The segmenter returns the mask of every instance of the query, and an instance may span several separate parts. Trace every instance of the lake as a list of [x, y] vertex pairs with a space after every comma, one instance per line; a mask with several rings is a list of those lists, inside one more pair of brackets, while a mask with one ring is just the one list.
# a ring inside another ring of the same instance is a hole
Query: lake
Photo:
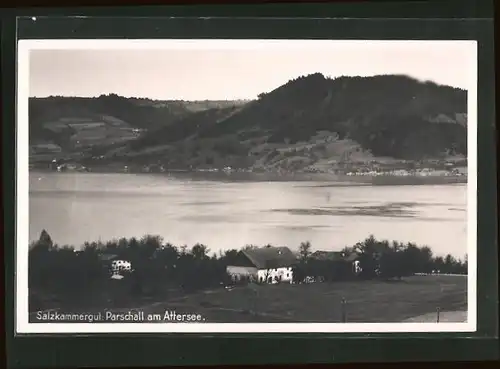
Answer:
[[56, 243], [73, 245], [77, 248], [86, 241], [108, 240], [123, 237], [140, 237], [146, 234], [159, 235], [173, 244], [192, 246], [197, 243], [204, 243], [212, 252], [232, 248], [239, 248], [247, 244], [287, 246], [295, 250], [302, 241], [310, 241], [314, 250], [339, 250], [345, 246], [351, 246], [372, 234], [377, 238], [410, 242], [430, 246], [436, 254], [451, 254], [462, 259], [467, 249], [466, 184], [383, 186], [361, 185], [342, 183], [303, 181], [232, 181], [226, 177], [224, 181], [160, 174], [127, 174], [31, 172], [29, 206], [30, 240], [36, 240], [45, 228]]

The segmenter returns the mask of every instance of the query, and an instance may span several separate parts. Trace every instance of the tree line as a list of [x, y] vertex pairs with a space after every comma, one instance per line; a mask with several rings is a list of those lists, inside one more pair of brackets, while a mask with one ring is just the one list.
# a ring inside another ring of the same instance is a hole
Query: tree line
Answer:
[[[231, 285], [235, 282], [227, 272], [227, 265], [235, 265], [240, 250], [234, 249], [212, 254], [206, 245], [197, 244], [190, 248], [186, 246], [178, 247], [163, 241], [161, 237], [148, 235], [141, 238], [120, 239], [107, 242], [87, 242], [78, 251], [69, 246], [60, 246], [54, 243], [47, 232], [43, 231], [38, 241], [31, 243], [29, 250], [29, 302], [31, 311], [58, 306], [74, 307], [95, 306], [132, 306], [140, 301], [152, 298], [166, 298], [195, 291]], [[433, 256], [429, 248], [408, 244], [404, 245], [396, 242], [378, 241], [372, 236], [360, 243], [344, 249], [346, 253], [358, 252], [362, 271], [358, 274], [353, 273], [352, 264], [326, 260], [317, 260], [311, 257], [311, 246], [308, 242], [301, 244], [299, 258], [293, 267], [295, 283], [301, 283], [309, 276], [318, 281], [337, 281], [358, 278], [362, 279], [403, 277], [418, 273], [431, 273], [438, 270], [442, 273], [467, 273], [467, 262], [458, 260], [449, 255], [445, 258]], [[104, 255], [114, 255], [116, 259], [130, 261], [132, 271], [121, 272], [122, 280], [111, 279], [110, 261], [105, 261]], [[250, 249], [256, 246], [245, 246]]]
[[[420, 247], [410, 242], [406, 244], [396, 241], [378, 240], [371, 236], [351, 247], [346, 247], [340, 252], [345, 256], [345, 260], [334, 260], [314, 258], [312, 255], [310, 242], [301, 243], [299, 261], [293, 268], [294, 281], [301, 282], [307, 277], [311, 277], [315, 280], [326, 281], [361, 279], [372, 279], [379, 278], [387, 280], [392, 279], [399, 279], [420, 273], [425, 274], [461, 274], [466, 275], [468, 270], [467, 257], [463, 260], [457, 259], [449, 254], [445, 257], [439, 256], [434, 256], [432, 250], [426, 246]], [[353, 254], [357, 255], [355, 266], [353, 260], [347, 257]]]

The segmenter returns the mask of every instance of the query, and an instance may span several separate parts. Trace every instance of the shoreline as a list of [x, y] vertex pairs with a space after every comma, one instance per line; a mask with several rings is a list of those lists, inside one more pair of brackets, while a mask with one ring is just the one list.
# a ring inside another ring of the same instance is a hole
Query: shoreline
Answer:
[[407, 176], [387, 175], [364, 175], [354, 176], [324, 173], [304, 173], [282, 174], [270, 172], [261, 173], [255, 172], [236, 172], [227, 173], [223, 172], [191, 171], [172, 170], [163, 172], [126, 172], [109, 168], [99, 168], [99, 170], [83, 171], [71, 170], [59, 172], [48, 169], [35, 168], [29, 170], [29, 173], [45, 173], [62, 174], [66, 173], [85, 174], [113, 174], [136, 175], [148, 175], [163, 176], [173, 178], [188, 178], [192, 180], [198, 180], [226, 182], [331, 182], [332, 186], [336, 183], [340, 185], [351, 186], [365, 186], [404, 185], [438, 185], [467, 184], [467, 176], [421, 176], [411, 175]]

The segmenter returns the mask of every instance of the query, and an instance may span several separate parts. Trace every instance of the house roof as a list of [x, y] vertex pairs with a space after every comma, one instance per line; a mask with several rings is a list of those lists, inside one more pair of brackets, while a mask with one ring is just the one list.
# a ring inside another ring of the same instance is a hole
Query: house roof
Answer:
[[100, 260], [103, 261], [110, 261], [115, 259], [118, 258], [118, 255], [112, 254], [100, 254], [99, 257]]
[[351, 262], [352, 262], [356, 261], [359, 257], [360, 255], [356, 253], [351, 253], [344, 257], [344, 260]]
[[283, 267], [288, 267], [294, 264], [297, 260], [296, 255], [287, 247], [280, 247], [266, 246], [266, 247], [244, 250], [241, 252], [259, 269], [267, 269]]
[[335, 251], [317, 251], [313, 253], [312, 252], [311, 257], [318, 260], [342, 261], [346, 261], [350, 262], [354, 261], [360, 256], [356, 253], [347, 254], [343, 252]]

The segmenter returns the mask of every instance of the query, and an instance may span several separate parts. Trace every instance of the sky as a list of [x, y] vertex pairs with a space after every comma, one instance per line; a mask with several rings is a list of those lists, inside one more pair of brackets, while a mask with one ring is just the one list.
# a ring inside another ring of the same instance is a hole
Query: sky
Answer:
[[389, 42], [353, 41], [281, 41], [277, 42], [232, 40], [225, 43], [192, 41], [188, 44], [155, 44], [145, 47], [135, 42], [131, 50], [125, 42], [102, 43], [95, 47], [96, 40], [79, 43], [76, 39], [64, 44], [40, 44], [29, 52], [29, 96], [43, 97], [51, 95], [89, 97], [112, 93], [127, 97], [143, 97], [160, 100], [216, 100], [255, 99], [259, 93], [271, 91], [293, 78], [318, 72], [330, 77], [347, 76], [369, 76], [383, 74], [404, 74], [420, 80], [430, 80], [440, 84], [469, 89], [470, 79], [468, 71], [473, 70], [470, 43], [457, 41]]

